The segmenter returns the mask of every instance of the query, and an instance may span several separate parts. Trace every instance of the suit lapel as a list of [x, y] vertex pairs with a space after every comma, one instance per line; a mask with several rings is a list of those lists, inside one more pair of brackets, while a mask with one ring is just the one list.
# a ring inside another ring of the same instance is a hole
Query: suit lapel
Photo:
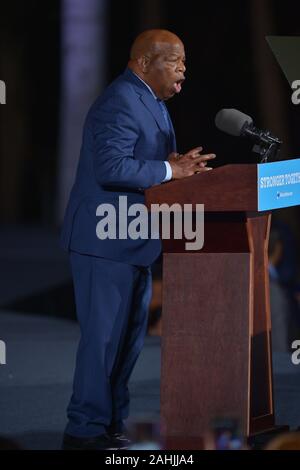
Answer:
[[146, 91], [140, 94], [140, 98], [143, 103], [150, 112], [154, 118], [157, 124], [161, 130], [166, 136], [167, 137], [169, 137], [169, 134], [167, 126], [162, 112], [157, 101], [154, 98], [148, 90], [144, 90]]
[[128, 68], [124, 72], [123, 76], [128, 80], [134, 85], [135, 90], [139, 96], [140, 99], [144, 105], [152, 115], [156, 122], [158, 126], [161, 130], [166, 136], [168, 139], [168, 128], [158, 103], [154, 97], [141, 80]]
[[176, 151], [176, 140], [174, 130], [171, 119], [167, 110], [168, 117], [171, 129], [170, 134], [161, 109], [158, 103], [147, 88], [142, 82], [131, 70], [127, 68], [124, 73], [124, 77], [128, 80], [133, 84], [138, 95], [140, 99], [143, 104], [148, 110], [152, 115], [157, 124], [160, 129], [164, 134], [167, 140], [170, 151]]

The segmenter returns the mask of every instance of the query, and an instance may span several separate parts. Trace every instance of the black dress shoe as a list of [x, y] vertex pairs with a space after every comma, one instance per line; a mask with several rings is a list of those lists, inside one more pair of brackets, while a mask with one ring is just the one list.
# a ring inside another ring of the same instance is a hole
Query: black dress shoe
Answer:
[[81, 438], [73, 436], [66, 434], [64, 434], [62, 446], [62, 450], [117, 450], [121, 448], [118, 445], [118, 440], [114, 441], [111, 437], [106, 434], [103, 434], [96, 437], [85, 438]]
[[122, 433], [116, 433], [110, 433], [109, 436], [111, 440], [112, 445], [118, 446], [116, 447], [119, 449], [125, 449], [129, 448], [132, 444], [132, 441], [126, 437], [126, 435]]

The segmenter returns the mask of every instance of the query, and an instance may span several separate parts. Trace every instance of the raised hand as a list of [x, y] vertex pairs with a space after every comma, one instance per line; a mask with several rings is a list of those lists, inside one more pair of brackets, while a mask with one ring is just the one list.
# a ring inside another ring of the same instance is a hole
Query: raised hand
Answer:
[[197, 173], [200, 173], [205, 171], [212, 170], [212, 168], [207, 166], [207, 162], [215, 158], [217, 156], [214, 154], [206, 154], [202, 155], [201, 152], [204, 149], [201, 147], [197, 147], [182, 155], [174, 152], [170, 154], [168, 160], [171, 166], [172, 170], [172, 179], [179, 179], [191, 176]]

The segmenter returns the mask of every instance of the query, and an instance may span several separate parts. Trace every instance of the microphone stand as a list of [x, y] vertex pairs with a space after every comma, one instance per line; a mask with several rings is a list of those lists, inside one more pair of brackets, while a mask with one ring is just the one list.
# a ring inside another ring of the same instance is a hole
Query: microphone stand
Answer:
[[246, 123], [242, 131], [242, 135], [250, 138], [255, 141], [252, 151], [260, 156], [260, 163], [267, 163], [268, 160], [276, 160], [278, 156], [282, 142], [278, 138], [274, 136], [268, 131], [262, 131], [257, 129], [253, 126]]
[[255, 144], [252, 150], [252, 152], [257, 153], [259, 154], [261, 159], [259, 163], [266, 163], [269, 161], [267, 160], [272, 161], [277, 160], [278, 155], [280, 151], [280, 144], [273, 142], [274, 143], [270, 143], [267, 147], [265, 144]]

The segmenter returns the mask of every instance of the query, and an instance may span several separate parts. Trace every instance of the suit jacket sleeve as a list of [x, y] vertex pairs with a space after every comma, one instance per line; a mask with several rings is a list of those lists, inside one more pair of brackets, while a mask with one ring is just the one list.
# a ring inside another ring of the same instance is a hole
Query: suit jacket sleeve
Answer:
[[139, 135], [138, 123], [134, 116], [130, 105], [124, 97], [118, 95], [112, 97], [96, 109], [91, 118], [91, 127], [94, 143], [94, 168], [97, 180], [101, 185], [120, 186], [132, 188], [147, 188], [162, 182], [166, 175], [166, 167], [164, 161], [135, 158], [135, 148]]

